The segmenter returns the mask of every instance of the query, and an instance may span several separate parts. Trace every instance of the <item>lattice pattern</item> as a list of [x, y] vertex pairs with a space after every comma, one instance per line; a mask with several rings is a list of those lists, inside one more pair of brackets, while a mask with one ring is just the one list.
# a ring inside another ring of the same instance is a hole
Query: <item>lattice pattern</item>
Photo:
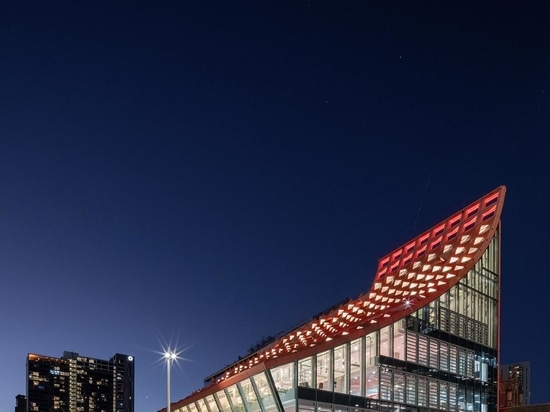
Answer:
[[266, 360], [299, 351], [370, 326], [378, 329], [399, 319], [426, 305], [448, 290], [467, 274], [484, 252], [493, 236], [499, 223], [505, 194], [505, 187], [501, 186], [495, 190], [385, 257], [380, 259], [374, 283], [369, 292], [296, 329], [227, 370], [221, 379], [225, 379]]

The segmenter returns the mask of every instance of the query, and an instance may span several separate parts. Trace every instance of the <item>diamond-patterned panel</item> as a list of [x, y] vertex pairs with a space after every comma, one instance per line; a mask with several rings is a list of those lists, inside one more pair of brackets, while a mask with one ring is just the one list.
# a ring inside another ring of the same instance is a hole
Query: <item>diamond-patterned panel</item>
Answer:
[[424, 306], [448, 290], [469, 272], [487, 247], [499, 224], [505, 193], [505, 187], [501, 186], [485, 196], [381, 259], [379, 261], [374, 283], [369, 292], [345, 303], [327, 313], [296, 329], [227, 370], [222, 380], [264, 361], [300, 351], [361, 329], [371, 328], [374, 323], [377, 329], [403, 317]]

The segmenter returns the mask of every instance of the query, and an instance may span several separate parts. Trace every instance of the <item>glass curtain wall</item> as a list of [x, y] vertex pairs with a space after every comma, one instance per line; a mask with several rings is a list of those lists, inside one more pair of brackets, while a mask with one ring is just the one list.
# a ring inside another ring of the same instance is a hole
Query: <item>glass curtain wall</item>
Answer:
[[250, 378], [245, 379], [238, 383], [227, 388], [223, 389], [178, 409], [177, 412], [280, 412], [282, 408], [278, 405], [284, 405], [284, 409], [288, 412], [293, 412], [295, 408], [293, 383], [294, 379], [294, 375], [292, 371], [293, 363], [279, 368], [273, 369], [272, 373], [277, 377], [276, 381], [265, 373], [261, 373]]
[[[410, 316], [366, 336], [297, 362], [302, 378], [301, 386], [315, 387], [319, 390], [353, 395], [405, 405], [451, 411], [495, 412], [497, 395], [498, 301], [499, 269], [498, 232], [484, 254], [467, 276], [450, 290], [425, 307], [419, 309]], [[310, 372], [314, 364], [317, 370], [315, 374]]]
[[484, 254], [471, 271], [456, 285], [437, 299], [409, 316], [370, 334], [321, 352], [272, 369], [267, 373], [261, 373], [208, 396], [202, 401], [192, 403], [177, 412], [296, 412], [333, 412], [338, 411], [359, 412], [387, 408], [415, 410], [422, 408], [445, 411], [496, 412], [497, 382], [499, 255], [497, 233]]

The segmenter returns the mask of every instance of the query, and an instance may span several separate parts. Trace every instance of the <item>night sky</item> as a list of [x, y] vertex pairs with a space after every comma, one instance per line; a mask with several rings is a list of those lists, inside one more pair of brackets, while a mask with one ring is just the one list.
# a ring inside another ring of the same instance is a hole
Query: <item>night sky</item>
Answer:
[[159, 353], [170, 344], [185, 352], [172, 371], [172, 401], [179, 400], [202, 386], [202, 379], [238, 359], [263, 338], [291, 328], [347, 297], [355, 298], [371, 287], [378, 259], [502, 184], [507, 186], [502, 229], [502, 363], [531, 361], [532, 403], [550, 402], [547, 381], [550, 359], [546, 337], [550, 275], [548, 267], [550, 144], [550, 2], [546, 1], [248, 1], [38, 1], [4, 0], [0, 8], [0, 412], [13, 412], [16, 394], [25, 394], [27, 353], [60, 356], [66, 350], [106, 360], [118, 352], [136, 356], [135, 412], [154, 412], [166, 406], [166, 370]]

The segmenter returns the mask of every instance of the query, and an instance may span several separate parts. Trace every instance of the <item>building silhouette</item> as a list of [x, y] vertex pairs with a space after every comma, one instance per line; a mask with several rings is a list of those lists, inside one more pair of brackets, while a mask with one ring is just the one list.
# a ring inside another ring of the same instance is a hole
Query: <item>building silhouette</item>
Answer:
[[117, 353], [109, 361], [81, 356], [77, 353], [71, 352], [64, 352], [63, 356], [59, 358], [34, 354], [27, 354], [27, 381], [26, 412], [134, 412], [134, 357]]
[[347, 299], [318, 315], [299, 327], [265, 341], [236, 362], [206, 378], [202, 388], [170, 405], [171, 412], [364, 412], [371, 410], [386, 411], [453, 411], [496, 412], [498, 408], [499, 381], [500, 263], [500, 219], [506, 188], [501, 186], [380, 259], [371, 289], [355, 299]]
[[505, 393], [501, 406], [512, 407], [530, 405], [530, 362], [520, 362], [517, 363], [501, 365], [500, 368], [502, 384], [501, 385]]
[[17, 394], [19, 395], [16, 395], [15, 410], [15, 412], [26, 412], [26, 396], [21, 394]]

